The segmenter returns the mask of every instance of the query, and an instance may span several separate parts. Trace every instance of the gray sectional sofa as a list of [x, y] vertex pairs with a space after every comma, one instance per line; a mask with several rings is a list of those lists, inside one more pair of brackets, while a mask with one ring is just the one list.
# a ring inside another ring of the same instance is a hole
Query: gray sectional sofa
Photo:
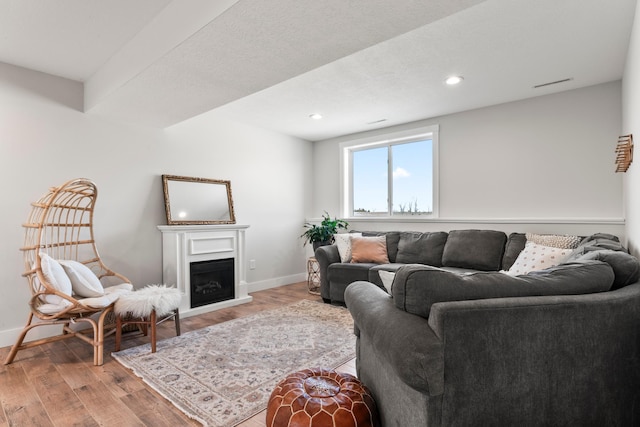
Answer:
[[320, 267], [321, 295], [325, 302], [344, 304], [344, 293], [347, 286], [351, 283], [362, 280], [371, 282], [381, 287], [383, 286], [378, 270], [396, 271], [405, 264], [424, 264], [454, 272], [489, 271], [508, 270], [524, 247], [526, 242], [525, 234], [513, 233], [508, 236], [503, 232], [491, 230], [456, 230], [448, 232], [362, 232], [362, 236], [385, 236], [389, 264], [341, 262], [341, 258], [336, 245], [321, 246], [314, 253]]
[[[354, 319], [357, 342], [357, 367], [359, 378], [371, 389], [379, 408], [383, 426], [540, 426], [544, 425], [619, 426], [640, 425], [640, 282], [640, 263], [611, 235], [597, 235], [586, 237], [564, 262], [554, 267], [518, 276], [507, 275], [497, 270], [508, 270], [524, 247], [526, 236], [485, 230], [461, 230], [433, 236], [423, 237], [421, 233], [386, 233], [390, 263], [364, 265], [336, 262], [330, 247], [319, 248], [316, 254], [321, 266], [323, 299], [336, 303], [345, 302]], [[421, 256], [416, 247], [433, 249], [441, 254], [440, 262], [430, 253], [434, 265], [397, 262]], [[379, 269], [396, 271], [390, 295], [380, 284]]]

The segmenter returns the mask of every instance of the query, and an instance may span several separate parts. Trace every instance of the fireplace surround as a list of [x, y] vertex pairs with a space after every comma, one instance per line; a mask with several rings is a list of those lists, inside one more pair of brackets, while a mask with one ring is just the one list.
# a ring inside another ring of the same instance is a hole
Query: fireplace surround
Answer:
[[[168, 285], [175, 285], [183, 296], [180, 308], [181, 316], [186, 317], [240, 304], [250, 302], [253, 298], [247, 294], [245, 250], [245, 232], [248, 226], [233, 224], [222, 224], [218, 225], [181, 225], [157, 226], [162, 233], [163, 267], [163, 282]], [[196, 270], [196, 275], [191, 274]]]

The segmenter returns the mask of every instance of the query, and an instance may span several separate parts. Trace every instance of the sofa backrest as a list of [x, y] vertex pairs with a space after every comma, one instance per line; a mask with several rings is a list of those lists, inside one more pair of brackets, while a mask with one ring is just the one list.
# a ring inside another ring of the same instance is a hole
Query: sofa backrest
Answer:
[[556, 295], [572, 295], [606, 291], [610, 289], [614, 281], [614, 272], [610, 265], [603, 261], [586, 261], [564, 264], [541, 271], [522, 276], [512, 276], [499, 272], [456, 273], [430, 266], [411, 264], [400, 267], [397, 271], [393, 281], [392, 294], [396, 307], [413, 314], [428, 318], [432, 304], [438, 302], [510, 297]]
[[[364, 231], [362, 236], [386, 236], [387, 250], [390, 263], [419, 264], [485, 271], [509, 270], [524, 248], [527, 241], [525, 233], [512, 233], [508, 235], [500, 231], [467, 229], [444, 232], [406, 232], [394, 231], [386, 232]], [[636, 282], [640, 277], [640, 264], [636, 258], [631, 256], [615, 235], [597, 233], [583, 239], [580, 244], [564, 262], [568, 263], [582, 259], [589, 260], [601, 260], [611, 265], [615, 274], [614, 289]]]
[[450, 231], [444, 249], [442, 259], [442, 266], [462, 268], [484, 271], [499, 271], [502, 267], [502, 260], [507, 240], [507, 236], [504, 232], [491, 230], [477, 230], [456, 230]]
[[438, 267], [442, 266], [455, 267], [485, 271], [497, 271], [503, 268], [503, 255], [510, 254], [507, 263], [511, 265], [524, 246], [525, 239], [523, 234], [513, 234], [508, 239], [506, 234], [500, 231], [470, 229], [472, 230], [454, 230], [450, 232], [401, 232], [397, 231], [381, 232], [363, 231], [362, 236], [386, 236], [388, 258], [391, 263], [412, 263], [429, 265]]
[[515, 262], [519, 255], [525, 247], [527, 241], [525, 233], [511, 233], [508, 237], [505, 247], [505, 249], [502, 261], [502, 270], [508, 271], [512, 266]]
[[441, 266], [443, 253], [448, 237], [447, 232], [426, 232], [422, 233], [414, 232], [401, 232], [398, 244], [397, 254], [394, 262], [406, 264], [422, 264], [436, 266]]

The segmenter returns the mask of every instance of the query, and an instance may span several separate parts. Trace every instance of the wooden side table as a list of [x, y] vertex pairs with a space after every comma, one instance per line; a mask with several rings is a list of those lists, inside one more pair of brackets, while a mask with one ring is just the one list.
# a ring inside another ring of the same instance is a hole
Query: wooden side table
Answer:
[[320, 267], [318, 262], [315, 257], [310, 257], [307, 262], [307, 268], [308, 278], [307, 280], [309, 293], [315, 295], [320, 295]]

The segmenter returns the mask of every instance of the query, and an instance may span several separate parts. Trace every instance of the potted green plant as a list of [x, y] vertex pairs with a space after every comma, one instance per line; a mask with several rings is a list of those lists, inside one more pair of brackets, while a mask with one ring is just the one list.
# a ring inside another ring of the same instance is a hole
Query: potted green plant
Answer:
[[348, 223], [341, 219], [336, 218], [332, 219], [326, 210], [322, 217], [323, 218], [320, 225], [305, 223], [304, 227], [308, 229], [299, 237], [306, 239], [303, 244], [312, 243], [314, 251], [320, 246], [332, 244], [335, 237], [333, 237], [338, 231], [338, 229], [345, 229], [348, 227]]

